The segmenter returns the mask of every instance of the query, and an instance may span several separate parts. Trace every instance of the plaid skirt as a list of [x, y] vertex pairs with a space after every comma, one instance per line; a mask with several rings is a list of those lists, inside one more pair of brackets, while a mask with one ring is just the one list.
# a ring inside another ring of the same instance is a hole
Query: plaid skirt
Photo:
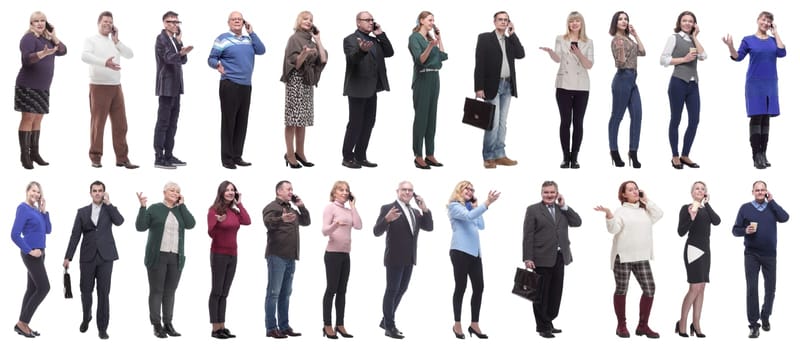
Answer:
[[14, 105], [15, 111], [39, 114], [49, 114], [49, 91], [16, 86], [15, 88]]

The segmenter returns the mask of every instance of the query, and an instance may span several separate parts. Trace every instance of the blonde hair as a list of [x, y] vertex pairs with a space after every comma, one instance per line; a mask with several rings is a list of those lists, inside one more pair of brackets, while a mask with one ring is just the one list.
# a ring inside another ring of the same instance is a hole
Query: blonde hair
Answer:
[[348, 193], [350, 192], [350, 187], [349, 185], [346, 181], [340, 180], [334, 183], [330, 193], [330, 197], [329, 199], [332, 203], [335, 199], [335, 193], [337, 189], [341, 186], [345, 187]]
[[295, 31], [299, 31], [303, 30], [301, 27], [302, 22], [304, 17], [307, 15], [311, 17], [311, 21], [313, 25], [313, 14], [309, 11], [306, 10], [299, 13], [297, 16], [294, 28]]
[[[455, 201], [461, 203], [463, 206], [465, 203], [465, 199], [462, 194], [463, 190], [467, 187], [472, 185], [470, 181], [463, 180], [458, 183], [455, 187], [448, 201], [448, 204]], [[474, 191], [473, 193], [473, 199], [474, 197]]]
[[[39, 19], [43, 18], [43, 19], [47, 20], [46, 16], [43, 12], [39, 11], [35, 11], [30, 15], [29, 22], [29, 27], [26, 33], [29, 32], [36, 34], [35, 33], [33, 29], [33, 21]], [[46, 29], [42, 34], [42, 36], [46, 36]], [[49, 36], [45, 38], [49, 40]]]
[[[429, 11], [422, 11], [418, 16], [416, 20], [416, 26], [412, 29], [412, 33], [414, 32], [418, 32], [422, 26], [421, 21], [428, 17], [429, 16], [434, 16], [432, 15], [434, 14]], [[426, 33], [425, 36], [428, 40], [433, 40], [433, 37], [431, 37], [430, 33]]]
[[577, 19], [581, 22], [581, 26], [579, 34], [579, 40], [583, 42], [589, 41], [588, 35], [587, 37], [586, 32], [585, 26], [586, 27], [585, 21], [583, 15], [577, 11], [573, 11], [569, 13], [566, 22], [566, 32], [563, 36], [564, 39], [569, 39], [570, 30], [569, 23], [572, 21]]

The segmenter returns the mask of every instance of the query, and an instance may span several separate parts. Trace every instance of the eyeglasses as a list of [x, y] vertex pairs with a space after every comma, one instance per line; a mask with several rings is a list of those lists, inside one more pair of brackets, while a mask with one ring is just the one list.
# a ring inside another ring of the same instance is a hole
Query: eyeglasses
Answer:
[[174, 24], [180, 24], [183, 22], [176, 20], [168, 20], [164, 22], [167, 22], [165, 23]]
[[374, 19], [372, 18], [361, 18], [357, 20], [360, 20], [358, 21], [370, 22], [374, 22]]
[[229, 21], [235, 22], [236, 21], [243, 21], [243, 18], [239, 17], [235, 17], [233, 18], [229, 18]]
[[412, 192], [414, 191], [413, 188], [399, 188], [401, 189], [397, 189], [401, 192]]

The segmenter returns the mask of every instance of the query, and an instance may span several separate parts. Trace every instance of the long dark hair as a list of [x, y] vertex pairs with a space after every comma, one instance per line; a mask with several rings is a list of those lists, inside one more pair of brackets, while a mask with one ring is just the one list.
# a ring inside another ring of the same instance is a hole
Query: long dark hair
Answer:
[[222, 215], [226, 213], [233, 205], [235, 201], [226, 202], [224, 196], [228, 186], [229, 185], [233, 186], [234, 192], [238, 192], [237, 187], [231, 182], [226, 180], [221, 182], [218, 188], [216, 197], [211, 207], [218, 215]]
[[[623, 14], [628, 18], [628, 22], [630, 25], [630, 16], [624, 11], [618, 11], [613, 15], [610, 26], [609, 33], [611, 36], [615, 36], [617, 32], [617, 24], [619, 17]], [[629, 27], [626, 27], [625, 32], [625, 36], [629, 36], [630, 32], [630, 31]]]
[[[624, 182], [620, 185], [618, 192], [618, 198], [621, 203], [621, 204], [627, 202], [624, 196], [627, 184], [633, 184], [637, 189], [638, 191], [638, 185], [635, 181], [629, 180]], [[646, 203], [642, 202], [640, 197], [639, 206], [639, 207], [646, 210]]]
[[[682, 11], [678, 16], [674, 30], [675, 33], [678, 33], [682, 31], [681, 26], [681, 21], [682, 17], [687, 15], [692, 17], [693, 20], [695, 24], [697, 24], [697, 20], [695, 14], [690, 11]], [[693, 27], [689, 34], [693, 34], [695, 29]]]

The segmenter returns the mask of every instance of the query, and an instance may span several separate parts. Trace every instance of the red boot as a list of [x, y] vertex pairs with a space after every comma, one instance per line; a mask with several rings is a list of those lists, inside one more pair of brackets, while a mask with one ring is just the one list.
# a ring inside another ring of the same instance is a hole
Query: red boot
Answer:
[[622, 338], [629, 338], [630, 334], [626, 326], [626, 294], [618, 295], [620, 294], [614, 294], [613, 298], [614, 308], [618, 323], [616, 330], [616, 335]]
[[658, 333], [649, 328], [648, 323], [654, 297], [648, 297], [642, 294], [640, 301], [640, 316], [638, 325], [634, 333], [638, 336], [644, 335], [653, 339], [661, 337]]

